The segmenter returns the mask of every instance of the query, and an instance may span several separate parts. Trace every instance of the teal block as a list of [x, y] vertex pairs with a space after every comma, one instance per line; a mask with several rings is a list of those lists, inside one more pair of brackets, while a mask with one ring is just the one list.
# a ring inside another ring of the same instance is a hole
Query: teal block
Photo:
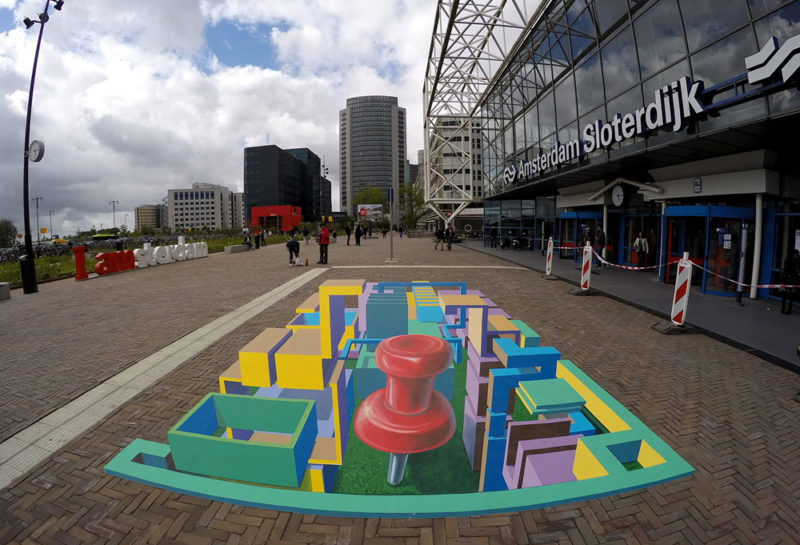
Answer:
[[369, 296], [365, 306], [366, 322], [366, 337], [371, 338], [386, 338], [398, 335], [404, 335], [408, 333], [408, 304], [405, 294], [379, 293], [374, 293]]
[[[310, 400], [280, 399], [213, 393], [208, 395], [167, 433], [175, 467], [180, 471], [241, 481], [279, 486], [296, 487], [300, 484], [318, 431], [315, 404]], [[270, 443], [216, 437], [215, 432], [220, 428], [231, 428], [278, 434], [284, 437], [285, 441]]]
[[520, 382], [519, 387], [529, 399], [524, 400], [529, 404], [531, 400], [535, 406], [530, 408], [536, 413], [573, 412], [580, 409], [585, 405], [585, 401], [570, 385], [566, 380], [558, 378], [550, 379], [528, 380]]

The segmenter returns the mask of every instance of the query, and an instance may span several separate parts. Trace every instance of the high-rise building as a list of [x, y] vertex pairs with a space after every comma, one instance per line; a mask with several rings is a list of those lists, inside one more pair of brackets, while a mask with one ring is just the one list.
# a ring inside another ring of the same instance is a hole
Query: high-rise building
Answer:
[[357, 204], [371, 204], [354, 202], [354, 198], [363, 188], [376, 187], [385, 191], [388, 199], [391, 188], [393, 197], [393, 207], [392, 224], [398, 224], [399, 212], [399, 193], [401, 185], [405, 179], [406, 149], [406, 110], [400, 107], [396, 97], [382, 96], [361, 96], [347, 99], [346, 109], [340, 110], [340, 209], [354, 215]]
[[142, 205], [135, 208], [134, 214], [135, 216], [135, 231], [140, 232], [144, 229], [158, 229], [162, 227], [163, 205]]
[[330, 181], [322, 174], [320, 158], [307, 148], [284, 150], [274, 145], [244, 148], [244, 201], [247, 221], [250, 222], [250, 209], [255, 206], [271, 206], [288, 205], [301, 208], [304, 221], [319, 221], [323, 215], [331, 215], [331, 198]]
[[233, 192], [225, 186], [203, 183], [194, 183], [190, 189], [169, 189], [165, 198], [166, 224], [173, 230], [202, 229], [214, 230], [240, 228], [244, 225], [243, 219], [244, 215], [242, 194]]

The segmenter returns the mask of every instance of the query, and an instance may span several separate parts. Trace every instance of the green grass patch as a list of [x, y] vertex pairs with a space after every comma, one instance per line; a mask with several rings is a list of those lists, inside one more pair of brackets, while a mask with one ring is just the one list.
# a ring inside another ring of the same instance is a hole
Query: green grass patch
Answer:
[[623, 465], [627, 471], [634, 471], [639, 469], [643, 469], [643, 466], [637, 461], [633, 461], [629, 462], [623, 463]]
[[[75, 272], [74, 256], [70, 255], [63, 256], [44, 256], [40, 257], [35, 260], [36, 277], [38, 281], [48, 280], [66, 277], [74, 276]], [[18, 286], [22, 284], [20, 266], [19, 262], [0, 264], [0, 282], [8, 282], [13, 286]], [[87, 273], [94, 272], [94, 266], [96, 262], [94, 259], [86, 259], [86, 269]]]
[[456, 420], [456, 430], [453, 436], [445, 445], [427, 452], [409, 455], [403, 479], [399, 485], [394, 487], [388, 484], [386, 480], [389, 460], [389, 454], [371, 448], [360, 441], [353, 431], [352, 418], [349, 432], [348, 443], [342, 466], [337, 475], [334, 491], [338, 493], [376, 495], [411, 495], [478, 492], [480, 475], [471, 469], [462, 440], [463, 420], [467, 358], [465, 349], [462, 362], [454, 368], [454, 395], [451, 401]]

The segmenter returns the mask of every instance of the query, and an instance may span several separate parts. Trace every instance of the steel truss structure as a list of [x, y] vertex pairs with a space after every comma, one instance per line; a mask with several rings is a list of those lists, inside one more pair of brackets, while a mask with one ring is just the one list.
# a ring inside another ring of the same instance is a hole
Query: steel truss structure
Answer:
[[[472, 194], [454, 183], [455, 178], [472, 165], [472, 154], [481, 152], [471, 144], [462, 148], [460, 134], [471, 134], [473, 119], [480, 120], [479, 108], [484, 95], [492, 86], [511, 56], [537, 19], [547, 0], [438, 0], [423, 90], [423, 103], [425, 123], [425, 155], [424, 176], [426, 204], [445, 222], [452, 220], [473, 201]], [[461, 159], [458, 171], [445, 173], [441, 159], [445, 153], [458, 155]], [[443, 119], [459, 121], [455, 131], [442, 131]], [[442, 211], [442, 206], [452, 210], [448, 219]], [[458, 146], [453, 142], [458, 137]]]

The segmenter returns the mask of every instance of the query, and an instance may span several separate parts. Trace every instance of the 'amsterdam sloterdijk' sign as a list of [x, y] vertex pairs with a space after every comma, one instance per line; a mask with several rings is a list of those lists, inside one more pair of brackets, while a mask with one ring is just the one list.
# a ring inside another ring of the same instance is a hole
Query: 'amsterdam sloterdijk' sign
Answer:
[[[581, 137], [565, 143], [559, 142], [550, 152], [541, 154], [531, 161], [523, 160], [517, 165], [509, 165], [504, 172], [504, 181], [508, 183], [531, 177], [546, 170], [557, 167], [583, 155], [645, 133], [664, 128], [677, 132], [684, 128], [686, 120], [710, 109], [702, 100], [704, 85], [702, 81], [694, 81], [688, 76], [684, 76], [655, 91], [652, 103], [623, 115], [617, 113], [611, 121], [604, 122], [599, 120], [584, 126]], [[784, 83], [800, 68], [800, 55], [793, 55], [800, 46], [800, 35], [786, 41], [782, 47], [778, 48], [778, 42], [773, 36], [760, 52], [745, 59], [750, 85], [772, 77], [779, 72]], [[757, 94], [761, 89], [747, 94]], [[773, 86], [762, 89], [768, 90]]]

